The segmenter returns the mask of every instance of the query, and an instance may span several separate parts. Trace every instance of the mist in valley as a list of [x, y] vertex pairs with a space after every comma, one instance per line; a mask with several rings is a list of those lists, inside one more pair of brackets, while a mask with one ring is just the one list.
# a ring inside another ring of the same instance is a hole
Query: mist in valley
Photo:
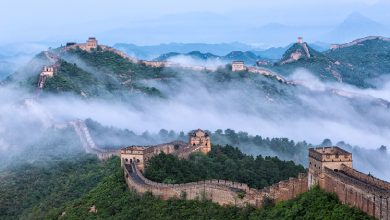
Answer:
[[[186, 134], [192, 130], [200, 128], [211, 133], [212, 143], [237, 145], [245, 154], [277, 156], [284, 160], [294, 160], [289, 156], [276, 152], [269, 148], [256, 146], [251, 142], [235, 143], [227, 138], [219, 138], [217, 129], [231, 129], [238, 133], [245, 133], [251, 141], [257, 134], [264, 138], [278, 138], [285, 137], [297, 143], [304, 141], [309, 144], [306, 148], [320, 146], [324, 139], [330, 139], [335, 146], [340, 141], [354, 153], [354, 164], [359, 171], [372, 174], [382, 179], [390, 180], [385, 171], [389, 157], [383, 155], [381, 160], [371, 160], [366, 155], [384, 154], [378, 150], [382, 145], [389, 146], [389, 109], [385, 106], [379, 105], [365, 97], [349, 98], [327, 92], [324, 88], [335, 88], [360, 94], [369, 94], [374, 98], [386, 98], [376, 94], [387, 94], [388, 86], [375, 90], [364, 90], [341, 84], [321, 83], [309, 72], [303, 69], [298, 69], [290, 76], [289, 80], [301, 79], [309, 82], [320, 89], [312, 90], [300, 85], [288, 85], [258, 74], [253, 75], [243, 72], [231, 72], [227, 71], [207, 72], [169, 68], [164, 69], [168, 72], [179, 72], [179, 77], [166, 80], [158, 80], [138, 81], [143, 85], [159, 89], [167, 98], [159, 99], [150, 96], [138, 97], [129, 102], [119, 102], [111, 100], [87, 99], [70, 94], [51, 95], [47, 93], [37, 100], [24, 99], [31, 98], [31, 92], [15, 90], [11, 84], [1, 88], [2, 111], [1, 122], [2, 150], [19, 151], [30, 146], [52, 128], [52, 123], [62, 123], [79, 118], [84, 120], [89, 118], [109, 128], [120, 129], [124, 136], [105, 136], [96, 141], [97, 146], [120, 147], [131, 145], [152, 145], [179, 139], [186, 141]], [[99, 71], [88, 66], [75, 56], [63, 56], [64, 59], [99, 77]], [[188, 59], [187, 65], [201, 64]], [[306, 166], [305, 160], [302, 155], [299, 162]], [[221, 63], [208, 63], [213, 67]]]

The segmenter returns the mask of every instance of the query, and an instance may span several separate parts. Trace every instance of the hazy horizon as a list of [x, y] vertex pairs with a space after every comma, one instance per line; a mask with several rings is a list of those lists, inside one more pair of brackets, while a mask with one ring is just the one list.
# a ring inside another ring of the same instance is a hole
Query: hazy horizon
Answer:
[[[14, 43], [27, 42], [36, 42], [45, 45], [51, 43], [59, 45], [71, 41], [84, 42], [87, 37], [94, 36], [98, 38], [102, 44], [111, 46], [116, 43], [133, 43], [140, 46], [174, 42], [181, 43], [228, 43], [237, 41], [248, 44], [264, 45], [264, 47], [279, 46], [286, 46], [286, 42], [271, 42], [262, 39], [262, 37], [246, 39], [240, 32], [261, 28], [270, 24], [279, 24], [294, 27], [336, 27], [344, 21], [348, 15], [356, 11], [375, 22], [389, 26], [390, 22], [389, 16], [382, 6], [388, 4], [386, 0], [347, 1], [349, 0], [320, 2], [306, 1], [293, 2], [281, 0], [270, 2], [246, 1], [226, 1], [222, 4], [216, 1], [189, 1], [183, 2], [175, 0], [161, 2], [156, 1], [131, 2], [118, 0], [107, 3], [103, 1], [85, 1], [79, 2], [73, 0], [69, 1], [41, 1], [37, 2], [19, 1], [3, 1], [0, 5], [0, 18], [3, 22], [0, 25], [3, 34], [0, 37], [0, 46]], [[296, 33], [315, 42], [313, 33], [306, 33], [308, 28], [303, 28]], [[157, 35], [154, 39], [151, 35]], [[319, 36], [321, 31], [317, 30]]]

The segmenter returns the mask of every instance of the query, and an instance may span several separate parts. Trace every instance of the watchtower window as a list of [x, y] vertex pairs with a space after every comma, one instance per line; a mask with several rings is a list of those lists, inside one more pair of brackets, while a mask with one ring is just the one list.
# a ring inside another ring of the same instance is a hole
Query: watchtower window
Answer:
[[126, 157], [125, 161], [128, 162], [128, 159]]
[[130, 163], [132, 163], [132, 159], [130, 159]]
[[193, 146], [195, 146], [195, 143], [193, 143]]
[[140, 162], [139, 158], [138, 160], [137, 158], [137, 162]]

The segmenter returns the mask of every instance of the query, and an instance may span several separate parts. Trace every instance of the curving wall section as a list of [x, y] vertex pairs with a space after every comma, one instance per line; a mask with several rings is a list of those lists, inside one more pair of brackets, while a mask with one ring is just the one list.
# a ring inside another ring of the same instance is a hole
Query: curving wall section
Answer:
[[[210, 180], [181, 184], [165, 184], [154, 182], [144, 177], [138, 168], [135, 162], [124, 165], [124, 173], [127, 184], [130, 190], [134, 190], [139, 193], [144, 193], [148, 191], [152, 192], [153, 195], [158, 196], [165, 200], [174, 196], [180, 197], [184, 191], [187, 199], [201, 198], [203, 196], [212, 201], [221, 204], [234, 204], [242, 206], [247, 202], [248, 202], [256, 207], [260, 208], [263, 200], [263, 196], [268, 196], [273, 198], [277, 201], [290, 199], [299, 194], [307, 191], [307, 174], [299, 174], [297, 178], [291, 178], [288, 180], [283, 181], [261, 190], [250, 188], [244, 183], [240, 183], [222, 180]], [[242, 200], [238, 196], [239, 193], [244, 194], [245, 196]]]

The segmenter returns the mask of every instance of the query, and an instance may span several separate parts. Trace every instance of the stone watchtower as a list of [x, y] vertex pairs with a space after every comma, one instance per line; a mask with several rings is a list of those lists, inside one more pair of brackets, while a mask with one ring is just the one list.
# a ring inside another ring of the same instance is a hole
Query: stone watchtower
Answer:
[[311, 148], [309, 150], [309, 162], [308, 185], [309, 187], [317, 183], [323, 188], [325, 188], [324, 169], [326, 167], [333, 170], [337, 171], [341, 169], [342, 164], [352, 168], [352, 154], [338, 147], [327, 147], [323, 148], [315, 148], [317, 149]]
[[202, 145], [202, 149], [203, 153], [207, 154], [211, 149], [210, 137], [207, 133], [200, 129], [199, 129], [189, 134], [189, 145], [194, 146], [198, 145]]
[[298, 44], [302, 44], [303, 42], [303, 41], [302, 37], [299, 37], [298, 40]]
[[136, 161], [138, 169], [144, 172], [144, 171], [147, 166], [147, 160], [154, 155], [154, 148], [149, 146], [132, 146], [125, 148], [121, 149], [121, 152], [122, 166], [125, 164], [130, 164]]
[[86, 49], [90, 49], [89, 50], [92, 48], [96, 49], [98, 44], [98, 43], [95, 37], [89, 37], [89, 38], [86, 43]]
[[331, 44], [331, 48], [332, 50], [337, 49], [341, 48], [340, 47], [340, 45], [338, 44]]
[[245, 70], [244, 63], [243, 61], [233, 61], [232, 68], [233, 73], [235, 71], [241, 71]]

